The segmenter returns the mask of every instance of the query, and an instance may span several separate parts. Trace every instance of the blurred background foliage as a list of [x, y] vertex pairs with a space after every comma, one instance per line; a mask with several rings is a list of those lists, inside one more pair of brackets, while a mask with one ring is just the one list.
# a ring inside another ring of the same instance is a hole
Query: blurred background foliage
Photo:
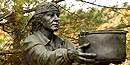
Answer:
[[[66, 38], [73, 42], [77, 47], [78, 45], [78, 34], [80, 34], [80, 31], [90, 31], [95, 30], [114, 29], [119, 29], [126, 30], [130, 31], [130, 5], [128, 5], [128, 2], [123, 3], [123, 4], [122, 8], [118, 8], [118, 5], [116, 5], [112, 7], [101, 6], [91, 3], [87, 3], [95, 5], [103, 8], [99, 9], [93, 7], [87, 8], [90, 9], [86, 12], [81, 9], [78, 10], [73, 12], [69, 12], [69, 11], [73, 5], [68, 8], [66, 5], [68, 3], [62, 4], [58, 4], [59, 2], [63, 1], [65, 0], [53, 0], [51, 1], [56, 3], [60, 6], [60, 12], [61, 10], [60, 19], [60, 23], [59, 30], [54, 33], [63, 38]], [[37, 5], [42, 2], [44, 2], [47, 0], [0, 0], [0, 39], [0, 65], [21, 65], [21, 53], [22, 43], [25, 38], [30, 35], [31, 27], [32, 24], [30, 23], [23, 34], [21, 34], [21, 32], [27, 22], [31, 17], [33, 15]], [[127, 44], [126, 42], [127, 48], [127, 61], [124, 62], [123, 65], [128, 65], [130, 62], [129, 63], [130, 55], [130, 33], [128, 33], [127, 36]], [[79, 0], [83, 2], [85, 1]]]

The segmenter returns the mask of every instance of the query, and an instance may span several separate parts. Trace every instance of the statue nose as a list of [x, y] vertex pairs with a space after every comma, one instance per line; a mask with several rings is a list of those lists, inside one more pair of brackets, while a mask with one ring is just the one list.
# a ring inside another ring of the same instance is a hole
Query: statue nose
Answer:
[[55, 14], [54, 22], [55, 20], [55, 22], [59, 22], [59, 19], [57, 15]]

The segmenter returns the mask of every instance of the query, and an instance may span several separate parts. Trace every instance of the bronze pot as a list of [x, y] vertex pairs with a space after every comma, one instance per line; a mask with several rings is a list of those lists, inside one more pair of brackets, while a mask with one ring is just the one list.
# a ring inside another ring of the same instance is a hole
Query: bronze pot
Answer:
[[127, 31], [121, 30], [100, 30], [96, 31], [90, 31], [80, 32], [79, 39], [79, 43], [80, 45], [88, 43], [90, 43], [90, 46], [86, 48], [83, 48], [83, 52], [86, 53], [96, 53], [97, 55], [95, 58], [96, 61], [105, 62], [121, 61], [124, 61], [126, 58], [126, 35]]

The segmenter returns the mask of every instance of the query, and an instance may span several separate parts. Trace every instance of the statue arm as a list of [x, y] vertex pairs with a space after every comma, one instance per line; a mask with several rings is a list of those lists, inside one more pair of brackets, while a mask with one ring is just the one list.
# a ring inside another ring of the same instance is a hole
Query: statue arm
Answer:
[[[72, 63], [69, 59], [67, 55], [67, 49], [63, 48], [55, 49], [57, 50], [51, 51], [47, 50], [44, 45], [40, 43], [36, 43], [28, 42], [29, 43], [24, 43], [23, 46], [23, 51], [24, 59], [30, 62], [31, 63], [34, 62], [32, 63], [36, 63], [38, 65], [60, 65], [65, 64], [66, 65], [67, 64], [68, 65]], [[29, 61], [33, 61], [31, 62]]]

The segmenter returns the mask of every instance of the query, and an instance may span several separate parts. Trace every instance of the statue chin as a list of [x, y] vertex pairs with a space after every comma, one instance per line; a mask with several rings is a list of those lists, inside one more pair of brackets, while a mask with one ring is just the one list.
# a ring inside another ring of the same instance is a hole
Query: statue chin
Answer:
[[59, 30], [58, 29], [58, 28], [53, 29], [55, 28], [51, 29], [46, 28], [46, 30], [54, 32]]
[[58, 27], [54, 27], [50, 30], [54, 31], [58, 31], [59, 28]]
[[54, 31], [58, 31], [58, 29], [54, 29], [56, 30], [52, 30]]

